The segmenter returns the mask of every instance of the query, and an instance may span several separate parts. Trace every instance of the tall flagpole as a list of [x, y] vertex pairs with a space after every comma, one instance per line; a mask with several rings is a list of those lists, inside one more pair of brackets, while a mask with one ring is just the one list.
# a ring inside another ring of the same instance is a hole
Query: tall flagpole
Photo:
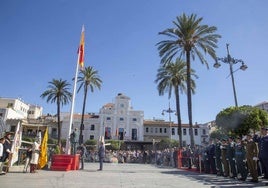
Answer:
[[[76, 93], [76, 89], [78, 73], [79, 67], [81, 56], [83, 56], [83, 53], [82, 55], [80, 50], [78, 53], [76, 69], [74, 83], [73, 91], [72, 100], [71, 106], [70, 113], [69, 128], [67, 137], [66, 142], [66, 148], [65, 152], [66, 154], [70, 154], [71, 153], [70, 140], [70, 136], [72, 128], [73, 120], [73, 116], [75, 101]], [[81, 36], [83, 34], [84, 30], [84, 24], [82, 27], [82, 31], [81, 34], [82, 32]]]

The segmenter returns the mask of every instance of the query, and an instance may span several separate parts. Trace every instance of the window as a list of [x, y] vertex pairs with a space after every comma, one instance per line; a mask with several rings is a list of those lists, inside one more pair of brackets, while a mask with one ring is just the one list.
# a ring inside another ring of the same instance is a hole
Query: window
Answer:
[[111, 139], [111, 127], [105, 127], [105, 139]]
[[53, 138], [57, 137], [58, 133], [57, 135], [57, 129], [56, 128], [52, 128], [52, 133], [51, 131], [52, 135]]
[[124, 118], [122, 117], [121, 116], [119, 120], [121, 121], [124, 121]]
[[111, 120], [111, 117], [107, 117], [106, 120]]
[[183, 135], [186, 135], [186, 129], [184, 127], [183, 131]]
[[119, 140], [124, 140], [125, 132], [124, 133], [124, 128], [119, 128], [119, 135], [118, 136]]
[[90, 128], [90, 130], [94, 131], [95, 129], [95, 125], [93, 123]]
[[124, 108], [124, 104], [120, 104], [120, 107], [123, 108]]
[[172, 128], [172, 135], [175, 135], [175, 128]]
[[206, 129], [202, 129], [203, 136], [204, 135], [206, 135]]
[[164, 133], [167, 133], [167, 129], [165, 127], [164, 129]]
[[132, 121], [137, 121], [137, 118], [133, 118]]
[[146, 133], [150, 132], [149, 131], [149, 128], [147, 126], [146, 128]]
[[132, 138], [130, 139], [134, 140], [137, 140], [137, 129], [132, 129]]
[[161, 129], [160, 127], [159, 132], [162, 133], [162, 128]]
[[152, 129], [151, 127], [150, 132], [153, 133], [153, 128]]
[[158, 128], [155, 128], [155, 133], [158, 133]]
[[198, 129], [194, 129], [194, 133], [196, 137], [198, 134]]
[[13, 103], [8, 103], [7, 106], [7, 108], [12, 108], [13, 107]]
[[94, 140], [94, 135], [90, 135], [90, 140]]

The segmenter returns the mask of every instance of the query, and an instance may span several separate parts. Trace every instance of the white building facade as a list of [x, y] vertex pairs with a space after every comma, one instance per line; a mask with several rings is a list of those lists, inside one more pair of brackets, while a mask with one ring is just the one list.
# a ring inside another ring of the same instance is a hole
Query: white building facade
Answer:
[[20, 99], [4, 98], [0, 98], [0, 118], [1, 116], [3, 120], [10, 119], [25, 119], [27, 118], [36, 119], [42, 116], [42, 114], [43, 108], [39, 106], [26, 103]]
[[262, 102], [254, 106], [255, 107], [257, 107], [268, 112], [268, 102], [267, 101], [263, 101], [265, 102]]
[[[179, 141], [178, 129], [178, 125], [173, 122], [169, 122], [162, 120], [145, 120], [144, 123], [144, 141], [151, 141], [154, 139], [155, 141], [159, 141], [164, 138], [170, 138], [170, 139]], [[186, 146], [190, 144], [189, 124], [182, 124], [181, 130], [182, 132], [182, 146]], [[198, 124], [197, 123], [193, 126], [193, 130], [194, 140], [196, 145], [200, 145], [202, 144], [201, 139], [202, 131]]]
[[[120, 93], [115, 97], [115, 102], [106, 104], [100, 109], [99, 114], [95, 114], [91, 113], [84, 116], [84, 129], [82, 133], [84, 141], [89, 140], [99, 140], [100, 136], [104, 136], [105, 140], [114, 140], [143, 141], [143, 134], [144, 136], [143, 127], [143, 123], [144, 115], [143, 111], [139, 111], [133, 110], [131, 104], [131, 98]], [[62, 134], [63, 138], [68, 138], [69, 122], [69, 114], [62, 114]], [[80, 131], [81, 119], [82, 114], [73, 114], [73, 120], [72, 131], [75, 127]]]

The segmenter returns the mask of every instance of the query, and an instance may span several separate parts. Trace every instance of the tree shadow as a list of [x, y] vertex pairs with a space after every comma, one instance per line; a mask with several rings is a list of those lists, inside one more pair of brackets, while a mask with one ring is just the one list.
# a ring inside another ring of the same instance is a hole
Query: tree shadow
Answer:
[[177, 169], [179, 170], [165, 171], [164, 171], [160, 173], [166, 174], [170, 174], [176, 176], [183, 176], [193, 181], [195, 181], [203, 183], [205, 185], [211, 185], [211, 188], [217, 188], [232, 187], [247, 188], [263, 187], [267, 187], [268, 185], [268, 181], [266, 180], [262, 180], [258, 183], [253, 183], [247, 180], [248, 181], [240, 181], [235, 179], [225, 178], [227, 177], [218, 176], [211, 174], [207, 174], [196, 172], [185, 170]]

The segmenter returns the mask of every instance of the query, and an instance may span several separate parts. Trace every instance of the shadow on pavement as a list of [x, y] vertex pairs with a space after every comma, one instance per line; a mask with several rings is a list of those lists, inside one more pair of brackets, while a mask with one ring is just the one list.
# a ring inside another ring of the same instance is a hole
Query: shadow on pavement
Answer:
[[164, 171], [161, 173], [166, 174], [171, 174], [175, 176], [183, 176], [188, 178], [191, 180], [200, 182], [204, 184], [205, 185], [211, 185], [211, 188], [217, 188], [232, 187], [247, 188], [264, 187], [268, 187], [268, 183], [267, 179], [266, 181], [261, 180], [259, 183], [254, 183], [247, 181], [245, 181], [245, 182], [233, 179], [217, 176], [212, 174], [208, 174], [200, 173], [192, 171], [184, 170], [178, 169], [180, 170], [168, 171]]

